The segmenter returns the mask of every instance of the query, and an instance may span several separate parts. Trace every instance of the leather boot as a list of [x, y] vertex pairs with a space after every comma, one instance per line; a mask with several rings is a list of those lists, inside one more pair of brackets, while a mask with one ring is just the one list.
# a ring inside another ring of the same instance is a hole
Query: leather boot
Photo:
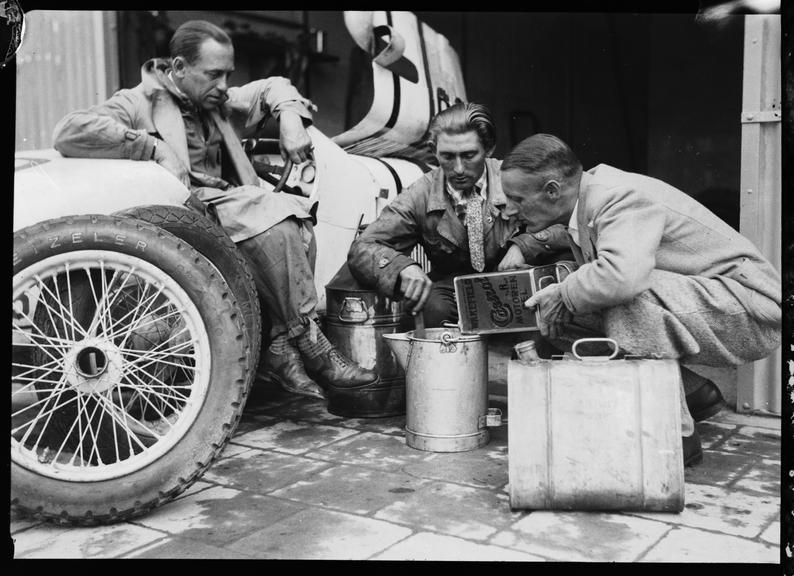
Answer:
[[287, 392], [310, 397], [325, 399], [326, 395], [321, 387], [307, 375], [300, 352], [292, 346], [288, 346], [284, 354], [273, 354], [269, 348], [263, 360], [264, 377], [278, 384]]
[[304, 364], [307, 373], [325, 388], [332, 387], [340, 389], [348, 389], [366, 386], [377, 382], [379, 377], [376, 372], [363, 368], [340, 353], [334, 346], [326, 352], [313, 357], [304, 357]]
[[711, 381], [682, 366], [681, 369], [681, 374], [685, 384], [685, 388], [698, 386], [693, 390], [686, 394], [685, 398], [687, 406], [694, 421], [699, 422], [712, 417], [719, 413], [726, 405], [726, 403], [718, 387]]
[[683, 447], [683, 458], [685, 467], [693, 466], [701, 463], [703, 459], [703, 454], [700, 437], [696, 428], [692, 435], [687, 437], [682, 437]]

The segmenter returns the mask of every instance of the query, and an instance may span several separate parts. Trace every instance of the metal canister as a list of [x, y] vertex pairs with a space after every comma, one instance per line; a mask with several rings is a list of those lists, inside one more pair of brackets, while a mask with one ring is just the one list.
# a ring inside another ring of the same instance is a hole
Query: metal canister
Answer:
[[532, 339], [515, 344], [514, 348], [518, 360], [524, 363], [527, 363], [541, 360], [536, 349], [535, 343]]
[[328, 411], [333, 414], [346, 417], [381, 417], [405, 414], [405, 373], [381, 335], [397, 332], [402, 314], [402, 303], [379, 295], [376, 291], [346, 287], [342, 288], [327, 285], [326, 293], [325, 335], [346, 356], [364, 368], [376, 371], [379, 375], [379, 381], [371, 385], [353, 389], [328, 389]]
[[489, 441], [488, 422], [488, 362], [487, 343], [482, 336], [461, 334], [457, 328], [431, 328], [426, 330], [424, 338], [418, 338], [408, 333], [410, 344], [406, 365], [406, 445], [417, 449], [436, 452], [455, 452], [471, 450], [484, 445]]

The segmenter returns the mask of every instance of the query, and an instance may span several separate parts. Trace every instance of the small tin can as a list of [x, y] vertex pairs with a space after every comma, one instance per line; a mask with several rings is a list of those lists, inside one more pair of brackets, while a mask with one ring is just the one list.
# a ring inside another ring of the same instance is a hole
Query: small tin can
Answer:
[[524, 363], [539, 361], [540, 359], [535, 346], [535, 342], [532, 340], [528, 340], [519, 343], [514, 346], [514, 349], [518, 360]]

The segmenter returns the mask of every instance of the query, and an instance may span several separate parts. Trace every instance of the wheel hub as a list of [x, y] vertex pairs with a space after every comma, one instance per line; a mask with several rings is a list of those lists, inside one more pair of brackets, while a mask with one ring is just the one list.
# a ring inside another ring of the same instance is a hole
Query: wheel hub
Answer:
[[83, 393], [90, 394], [103, 393], [119, 382], [122, 372], [122, 356], [120, 350], [110, 341], [98, 339], [87, 339], [78, 343], [66, 356], [65, 363], [67, 379], [72, 387]]

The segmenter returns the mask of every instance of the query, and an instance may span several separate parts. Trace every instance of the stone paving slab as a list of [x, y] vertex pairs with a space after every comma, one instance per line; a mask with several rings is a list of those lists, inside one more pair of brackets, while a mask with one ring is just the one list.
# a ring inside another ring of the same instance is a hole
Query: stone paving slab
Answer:
[[735, 430], [737, 426], [718, 422], [706, 421], [697, 423], [697, 430], [700, 437], [703, 449], [713, 449], [721, 443], [725, 441]]
[[122, 557], [132, 550], [167, 536], [163, 532], [127, 523], [107, 526], [76, 528], [60, 526], [45, 522], [12, 536], [15, 545], [14, 558], [70, 558], [74, 559], [91, 558], [107, 558]]
[[490, 539], [490, 543], [540, 556], [550, 560], [565, 561], [632, 562], [658, 542], [672, 528], [664, 523], [620, 514], [584, 512], [534, 511]]
[[744, 425], [763, 428], [773, 430], [781, 430], [782, 422], [779, 417], [739, 413], [735, 412], [729, 409], [724, 410], [716, 417], [713, 420], [728, 424], [739, 425]]
[[640, 560], [650, 562], [673, 562], [694, 563], [698, 562], [743, 563], [755, 564], [760, 563], [780, 563], [780, 553], [777, 547], [741, 538], [712, 533], [707, 531], [682, 527], [672, 529], [660, 542]]
[[745, 456], [763, 456], [776, 451], [780, 452], [780, 438], [771, 440], [767, 437], [749, 435], [741, 433], [743, 429], [739, 429], [722, 443], [715, 447], [723, 452], [729, 452], [741, 454]]
[[289, 404], [266, 409], [264, 413], [280, 419], [331, 425], [366, 431], [374, 431], [385, 434], [397, 434], [402, 436], [404, 432], [405, 416], [401, 415], [375, 418], [350, 418], [334, 415], [327, 411], [327, 401], [318, 399], [301, 398]]
[[781, 464], [779, 460], [762, 459], [754, 464], [742, 477], [733, 484], [731, 488], [740, 489], [747, 492], [753, 492], [759, 495], [779, 494], [781, 490]]
[[193, 484], [186, 490], [175, 498], [175, 500], [181, 499], [198, 493], [209, 488], [211, 488], [215, 485], [202, 480], [198, 480]]
[[541, 557], [502, 547], [487, 545], [454, 537], [424, 532], [420, 532], [396, 544], [384, 552], [374, 556], [372, 560], [406, 560], [429, 561], [489, 562], [530, 562], [545, 561]]
[[421, 487], [411, 494], [403, 494], [401, 500], [393, 502], [376, 513], [375, 518], [412, 526], [416, 528], [480, 541], [484, 540], [520, 517], [523, 513], [510, 511], [508, 497], [505, 493], [448, 483], [433, 482]]
[[[491, 428], [491, 441], [481, 449], [451, 454], [418, 451], [405, 445], [403, 416], [379, 419], [344, 419], [327, 413], [324, 401], [293, 397], [271, 387], [254, 392], [232, 441], [204, 477], [176, 499], [145, 516], [112, 526], [89, 528], [59, 526], [11, 513], [10, 530], [17, 543], [17, 557], [84, 558], [220, 558], [501, 560], [714, 562], [739, 561], [777, 562], [780, 536], [780, 419], [733, 414], [729, 410], [698, 426], [706, 452], [703, 464], [686, 470], [686, 510], [680, 514], [511, 511], [507, 491], [507, 426]], [[488, 405], [506, 407], [504, 400], [492, 395]]]
[[217, 486], [203, 491], [197, 494], [168, 503], [142, 517], [132, 520], [136, 524], [162, 532], [221, 546], [228, 544], [260, 529], [262, 525], [276, 522], [280, 519], [299, 512], [302, 507], [279, 499]]
[[470, 451], [454, 453], [432, 453], [428, 458], [418, 461], [409, 463], [404, 466], [405, 472], [422, 478], [452, 482], [477, 487], [501, 488], [507, 484], [509, 479], [507, 453], [507, 446], [492, 443], [481, 448]]
[[351, 436], [330, 445], [323, 446], [311, 451], [311, 457], [329, 461], [393, 471], [399, 470], [409, 463], [423, 461], [430, 457], [432, 453], [412, 449], [406, 445], [403, 437], [369, 432], [355, 432], [356, 436]]
[[308, 423], [298, 423], [286, 420], [277, 422], [232, 438], [233, 444], [272, 450], [298, 455], [358, 433], [357, 431], [333, 426], [320, 425]]
[[781, 521], [774, 521], [761, 535], [761, 539], [771, 544], [780, 545], [781, 537]]
[[172, 537], [137, 550], [125, 556], [125, 558], [136, 559], [186, 559], [191, 560], [202, 559], [225, 560], [248, 559], [254, 558], [245, 552], [231, 550], [200, 541], [177, 537]]
[[261, 558], [284, 559], [362, 560], [369, 558], [411, 535], [411, 529], [374, 519], [334, 511], [311, 508], [274, 523], [230, 545], [228, 549]]
[[224, 457], [214, 464], [202, 478], [207, 481], [247, 491], [265, 494], [294, 483], [303, 478], [310, 477], [335, 464], [266, 450], [251, 449], [228, 457]]
[[780, 443], [782, 432], [781, 428], [770, 428], [755, 426], [743, 426], [737, 430], [737, 434], [746, 437], [769, 440], [768, 441]]
[[697, 466], [685, 468], [685, 480], [687, 484], [708, 484], [718, 486], [726, 486], [740, 479], [745, 470], [752, 466], [755, 459], [739, 453], [729, 453], [718, 451], [705, 451], [702, 463]]
[[345, 465], [338, 465], [281, 489], [271, 492], [272, 496], [362, 515], [370, 514], [422, 489], [429, 482], [403, 473], [393, 473]]
[[626, 513], [678, 525], [704, 529], [747, 538], [756, 538], [772, 520], [779, 518], [780, 512], [780, 503], [778, 494], [760, 497], [714, 486], [695, 484], [686, 484], [685, 489], [685, 510], [679, 514], [665, 514], [649, 512], [636, 512]]

